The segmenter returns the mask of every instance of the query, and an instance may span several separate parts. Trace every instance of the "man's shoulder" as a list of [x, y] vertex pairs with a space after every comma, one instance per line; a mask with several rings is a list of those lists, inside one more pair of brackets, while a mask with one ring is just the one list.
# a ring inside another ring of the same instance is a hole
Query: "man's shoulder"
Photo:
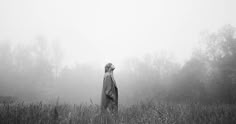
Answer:
[[105, 73], [104, 75], [104, 79], [105, 78], [111, 77], [111, 74], [109, 73]]
[[104, 80], [103, 81], [107, 82], [111, 82], [112, 81], [112, 77], [111, 74], [107, 73], [105, 73], [104, 76]]

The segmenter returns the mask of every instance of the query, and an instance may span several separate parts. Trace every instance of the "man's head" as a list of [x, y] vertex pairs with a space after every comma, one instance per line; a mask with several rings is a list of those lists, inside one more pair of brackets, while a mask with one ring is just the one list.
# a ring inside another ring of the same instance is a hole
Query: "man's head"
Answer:
[[115, 66], [111, 63], [109, 63], [105, 65], [105, 73], [108, 72], [110, 72], [114, 70], [115, 68]]

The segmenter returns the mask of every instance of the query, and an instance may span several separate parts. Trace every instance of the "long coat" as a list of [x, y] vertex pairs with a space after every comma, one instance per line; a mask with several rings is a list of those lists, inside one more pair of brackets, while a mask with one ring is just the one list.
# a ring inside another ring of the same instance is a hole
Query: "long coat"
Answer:
[[103, 112], [108, 109], [110, 110], [108, 111], [117, 112], [118, 110], [118, 89], [115, 81], [113, 75], [109, 73], [105, 73], [103, 81], [102, 95], [101, 98], [101, 111]]

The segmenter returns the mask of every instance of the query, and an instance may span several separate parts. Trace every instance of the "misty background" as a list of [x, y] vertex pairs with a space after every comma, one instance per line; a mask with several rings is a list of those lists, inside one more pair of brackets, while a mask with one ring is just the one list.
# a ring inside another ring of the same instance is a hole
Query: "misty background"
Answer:
[[173, 1], [162, 1], [158, 0], [152, 1], [109, 1], [103, 0], [73, 1], [53, 0], [49, 1], [25, 0], [20, 1], [14, 0], [2, 0], [0, 3], [0, 93], [1, 99], [8, 97], [13, 97], [25, 101], [32, 102], [37, 101], [52, 102], [59, 98], [61, 102], [72, 103], [92, 103], [100, 104], [100, 101], [105, 64], [112, 62], [116, 68], [114, 74], [119, 90], [119, 99], [120, 103], [129, 105], [141, 100], [152, 99], [173, 101], [177, 102], [188, 101], [192, 101], [206, 103], [213, 103], [217, 102], [226, 103], [236, 103], [236, 63], [236, 15], [234, 15], [236, 2], [232, 0], [205, 0], [191, 1], [187, 0]]

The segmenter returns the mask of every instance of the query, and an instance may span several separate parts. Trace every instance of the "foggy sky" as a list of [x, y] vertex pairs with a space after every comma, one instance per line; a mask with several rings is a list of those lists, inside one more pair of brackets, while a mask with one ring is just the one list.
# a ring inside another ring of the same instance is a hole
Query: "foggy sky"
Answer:
[[131, 56], [142, 56], [147, 53], [166, 51], [170, 52], [176, 56], [177, 61], [181, 62], [185, 60], [190, 56], [192, 48], [196, 45], [200, 33], [209, 30], [215, 30], [225, 24], [236, 25], [236, 15], [233, 13], [236, 12], [236, 1], [232, 0], [177, 0], [154, 0], [150, 1], [132, 0], [121, 0], [117, 1], [103, 0], [27, 0], [0, 0], [0, 40], [9, 40], [22, 43], [30, 42], [38, 36], [42, 36], [51, 41], [58, 41], [62, 44], [65, 57], [65, 64], [69, 65], [75, 62], [89, 62], [98, 64], [103, 66], [106, 62], [110, 61], [118, 65], [123, 58]]

